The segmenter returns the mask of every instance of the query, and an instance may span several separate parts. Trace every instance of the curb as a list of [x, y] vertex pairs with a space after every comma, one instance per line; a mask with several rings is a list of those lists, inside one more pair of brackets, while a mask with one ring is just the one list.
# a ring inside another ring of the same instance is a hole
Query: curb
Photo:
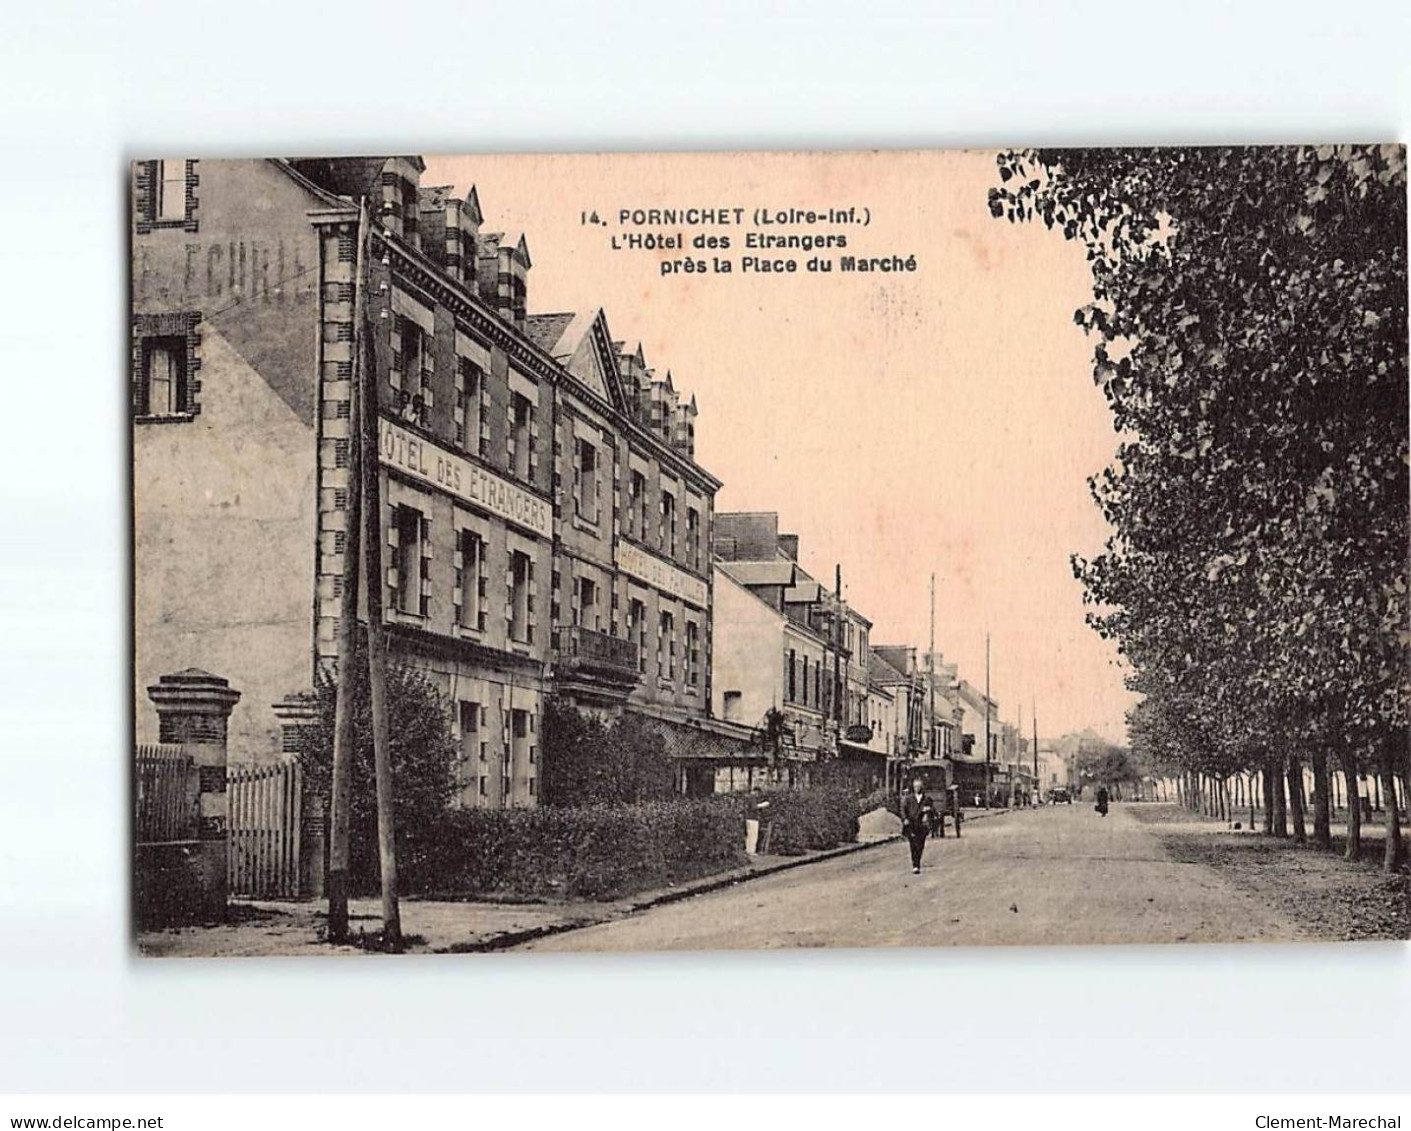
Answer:
[[[900, 842], [904, 839], [899, 832], [878, 840], [849, 844], [814, 855], [790, 859], [762, 867], [710, 878], [680, 889], [667, 891], [646, 899], [628, 903], [621, 914], [590, 921], [567, 921], [509, 932], [476, 942], [456, 944], [436, 953], [485, 953], [510, 949], [540, 939], [615, 921], [659, 907], [798, 868], [859, 853], [871, 849]], [[1009, 810], [988, 810], [974, 816], [966, 818], [966, 822], [1009, 812]]]

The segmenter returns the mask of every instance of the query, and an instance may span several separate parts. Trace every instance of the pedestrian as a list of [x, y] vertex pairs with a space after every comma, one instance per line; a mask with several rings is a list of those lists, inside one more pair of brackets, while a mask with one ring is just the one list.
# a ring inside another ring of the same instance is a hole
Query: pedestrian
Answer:
[[1099, 812], [1103, 817], [1107, 816], [1109, 804], [1109, 792], [1105, 786], [1100, 786], [1097, 792], [1095, 810]]
[[910, 847], [913, 874], [920, 874], [922, 856], [926, 839], [935, 811], [934, 803], [925, 791], [922, 779], [918, 776], [913, 779], [912, 789], [904, 795], [902, 802], [902, 830], [909, 843]]

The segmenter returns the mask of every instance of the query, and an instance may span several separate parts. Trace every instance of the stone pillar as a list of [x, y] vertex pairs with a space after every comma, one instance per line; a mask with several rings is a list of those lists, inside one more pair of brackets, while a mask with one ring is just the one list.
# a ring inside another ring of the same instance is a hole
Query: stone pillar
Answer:
[[[319, 899], [324, 896], [327, 866], [327, 796], [310, 787], [306, 769], [302, 787], [300, 819], [299, 896]], [[289, 755], [301, 756], [300, 731], [317, 721], [318, 707], [316, 696], [309, 692], [295, 692], [271, 706], [280, 723], [282, 752]]]
[[203, 918], [224, 918], [227, 895], [227, 800], [226, 783], [228, 718], [241, 693], [231, 688], [227, 680], [195, 668], [163, 676], [146, 690], [159, 716], [159, 741], [180, 744], [191, 758], [198, 781], [198, 845], [192, 856], [193, 880], [199, 886], [198, 909]]

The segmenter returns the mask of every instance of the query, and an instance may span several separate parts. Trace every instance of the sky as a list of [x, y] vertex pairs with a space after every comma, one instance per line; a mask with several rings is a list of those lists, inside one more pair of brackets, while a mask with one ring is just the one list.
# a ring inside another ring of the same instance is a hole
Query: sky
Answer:
[[[991, 685], [1003, 719], [1050, 737], [1087, 727], [1121, 742], [1131, 701], [1114, 649], [1085, 624], [1081, 587], [1071, 574], [1070, 555], [1098, 552], [1107, 532], [1085, 482], [1111, 459], [1117, 441], [1105, 403], [1091, 376], [1091, 344], [1073, 321], [1073, 312], [1091, 299], [1083, 248], [1036, 224], [1014, 225], [989, 216], [986, 192], [998, 181], [992, 152], [495, 156], [428, 158], [422, 185], [475, 186], [485, 219], [481, 232], [524, 232], [533, 264], [527, 283], [530, 313], [603, 308], [614, 339], [643, 345], [647, 363], [698, 402], [697, 461], [724, 482], [717, 510], [777, 510], [782, 531], [799, 534], [801, 563], [828, 583], [840, 562], [849, 603], [874, 622], [873, 643], [928, 644], [930, 575], [936, 573], [936, 648], [971, 684], [984, 687], [987, 632], [991, 642]], [[741, 226], [619, 223], [621, 209], [744, 208]], [[754, 211], [854, 207], [867, 225], [754, 226]], [[743, 247], [747, 232], [847, 236], [846, 250], [765, 252]], [[915, 257], [915, 272], [845, 273], [835, 263], [844, 255]], [[629, 232], [685, 233], [684, 250], [613, 249]], [[732, 274], [662, 272], [663, 260], [732, 258]], [[796, 258], [795, 274], [741, 272], [745, 255]], [[697, 234], [731, 238], [730, 251], [691, 250]], [[832, 274], [805, 271], [810, 254], [835, 258]]]

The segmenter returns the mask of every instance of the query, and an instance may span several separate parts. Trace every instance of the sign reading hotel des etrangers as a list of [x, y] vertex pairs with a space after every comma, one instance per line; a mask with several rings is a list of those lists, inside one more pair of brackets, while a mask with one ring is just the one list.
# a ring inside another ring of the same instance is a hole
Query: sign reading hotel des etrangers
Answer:
[[618, 540], [615, 559], [619, 569], [646, 584], [677, 597], [702, 609], [707, 608], [708, 592], [705, 582], [681, 570], [672, 564], [629, 542]]
[[550, 505], [540, 497], [517, 486], [484, 468], [421, 438], [387, 419], [381, 418], [379, 422], [379, 445], [381, 462], [389, 468], [447, 492], [471, 505], [496, 515], [535, 534], [547, 537], [551, 534], [552, 514]]

